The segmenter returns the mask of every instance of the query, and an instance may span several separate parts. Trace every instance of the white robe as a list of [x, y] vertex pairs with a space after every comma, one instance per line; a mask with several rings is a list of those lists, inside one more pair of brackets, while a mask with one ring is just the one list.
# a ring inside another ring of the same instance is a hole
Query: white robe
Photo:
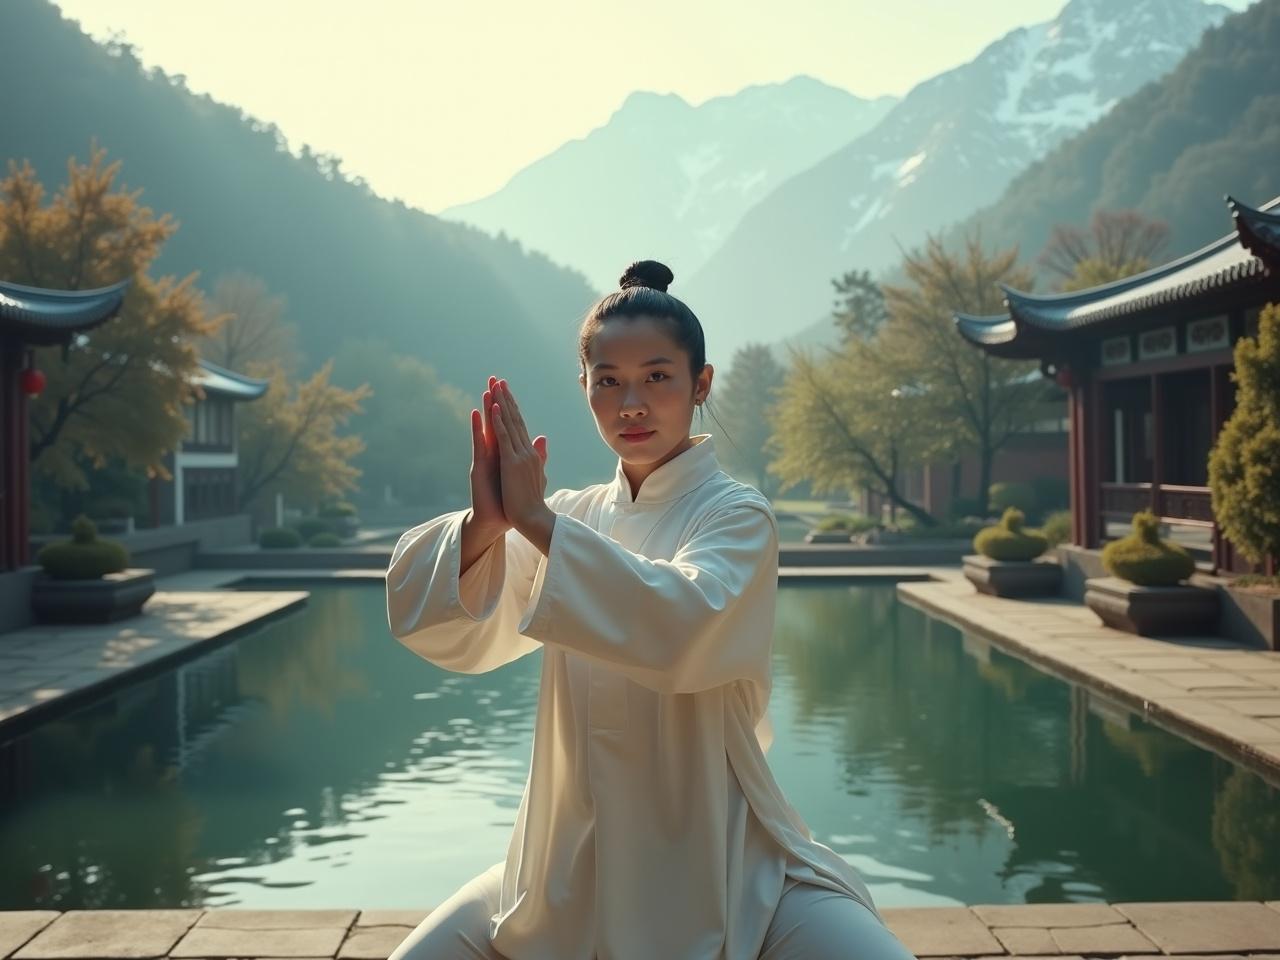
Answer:
[[557, 515], [547, 557], [512, 529], [459, 577], [462, 510], [437, 517], [406, 531], [395, 546], [386, 581], [389, 629], [408, 648], [441, 668], [464, 673], [486, 672], [540, 648], [544, 649], [531, 766], [506, 857], [499, 912], [489, 920], [493, 947], [512, 960], [756, 959], [787, 875], [847, 893], [879, 915], [863, 880], [843, 858], [815, 839], [779, 789], [764, 758], [773, 734], [767, 717], [777, 583], [778, 531], [770, 504], [758, 491], [720, 471], [710, 435], [706, 435], [645, 478], [634, 502], [619, 459], [613, 483], [558, 490], [546, 500]]

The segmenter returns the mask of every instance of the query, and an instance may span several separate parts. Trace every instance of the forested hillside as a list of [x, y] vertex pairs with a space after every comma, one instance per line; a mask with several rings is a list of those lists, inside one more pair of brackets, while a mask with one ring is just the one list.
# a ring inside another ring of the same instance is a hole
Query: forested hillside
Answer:
[[574, 376], [575, 326], [595, 295], [581, 275], [507, 240], [379, 198], [362, 182], [345, 174], [336, 157], [287, 152], [278, 128], [187, 89], [181, 77], [145, 69], [126, 45], [98, 45], [46, 0], [5, 0], [0, 5], [0, 34], [9, 39], [0, 66], [0, 160], [31, 160], [50, 194], [65, 181], [68, 157], [87, 160], [93, 140], [123, 163], [119, 181], [143, 191], [142, 200], [156, 211], [171, 213], [181, 225], [158, 261], [159, 272], [183, 275], [198, 270], [203, 289], [231, 271], [248, 271], [287, 299], [287, 319], [299, 326], [299, 344], [312, 367], [338, 352], [344, 339], [376, 337], [437, 367], [443, 379], [465, 390], [476, 405], [487, 374], [507, 375], [521, 393], [532, 427], [552, 437], [551, 477], [564, 484], [598, 476], [612, 461], [595, 435]]

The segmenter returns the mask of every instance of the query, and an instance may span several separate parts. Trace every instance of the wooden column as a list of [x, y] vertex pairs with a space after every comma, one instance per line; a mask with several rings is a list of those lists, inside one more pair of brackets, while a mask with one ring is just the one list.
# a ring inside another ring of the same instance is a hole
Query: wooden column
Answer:
[[1100, 544], [1102, 537], [1100, 505], [1101, 492], [1100, 483], [1103, 432], [1102, 427], [1103, 408], [1101, 383], [1095, 378], [1090, 378], [1085, 399], [1085, 415], [1086, 425], [1083, 451], [1083, 489], [1085, 494], [1084, 507], [1087, 524], [1087, 537], [1084, 547], [1095, 548]]
[[[1212, 364], [1209, 368], [1209, 398], [1211, 438], [1211, 449], [1215, 445], [1220, 428], [1220, 419], [1222, 414], [1220, 392], [1220, 366]], [[1225, 550], [1220, 528], [1215, 518], [1211, 533], [1212, 553], [1212, 562], [1215, 573], [1228, 567], [1230, 561]]]
[[29, 504], [27, 417], [27, 399], [20, 389], [18, 375], [24, 364], [24, 345], [13, 336], [0, 337], [0, 571], [11, 571], [27, 564], [29, 532], [28, 520]]
[[1082, 457], [1082, 428], [1083, 418], [1081, 413], [1082, 399], [1084, 388], [1080, 383], [1074, 383], [1070, 389], [1068, 404], [1069, 422], [1068, 450], [1069, 486], [1069, 504], [1072, 520], [1072, 542], [1078, 546], [1086, 546], [1087, 538], [1083, 502]]
[[1150, 379], [1150, 403], [1152, 419], [1152, 438], [1153, 442], [1152, 457], [1151, 510], [1157, 517], [1161, 516], [1160, 501], [1160, 490], [1163, 468], [1163, 423], [1161, 382], [1159, 374], [1153, 374]]

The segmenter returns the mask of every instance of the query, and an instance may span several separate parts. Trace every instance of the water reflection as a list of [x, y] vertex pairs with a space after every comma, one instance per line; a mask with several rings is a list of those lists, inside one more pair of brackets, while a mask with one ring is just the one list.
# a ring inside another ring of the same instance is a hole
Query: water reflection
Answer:
[[[164, 675], [145, 681], [0, 748], [0, 908], [283, 907], [426, 907], [438, 902], [469, 877], [502, 858], [526, 777], [541, 655], [535, 654], [483, 677], [452, 675], [421, 661], [388, 637], [380, 586], [316, 589], [305, 609]], [[891, 587], [787, 586], [779, 594], [773, 713], [777, 737], [768, 759], [789, 797], [820, 838], [861, 870], [882, 905], [1079, 900], [1265, 898], [1280, 897], [1280, 795], [1259, 778], [897, 603]]]

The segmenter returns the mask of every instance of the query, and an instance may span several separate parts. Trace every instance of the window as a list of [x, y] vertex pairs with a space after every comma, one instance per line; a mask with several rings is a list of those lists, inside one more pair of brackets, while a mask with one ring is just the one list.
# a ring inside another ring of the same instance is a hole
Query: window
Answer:
[[192, 521], [230, 515], [235, 512], [235, 470], [230, 468], [188, 468], [184, 473], [184, 520]]

